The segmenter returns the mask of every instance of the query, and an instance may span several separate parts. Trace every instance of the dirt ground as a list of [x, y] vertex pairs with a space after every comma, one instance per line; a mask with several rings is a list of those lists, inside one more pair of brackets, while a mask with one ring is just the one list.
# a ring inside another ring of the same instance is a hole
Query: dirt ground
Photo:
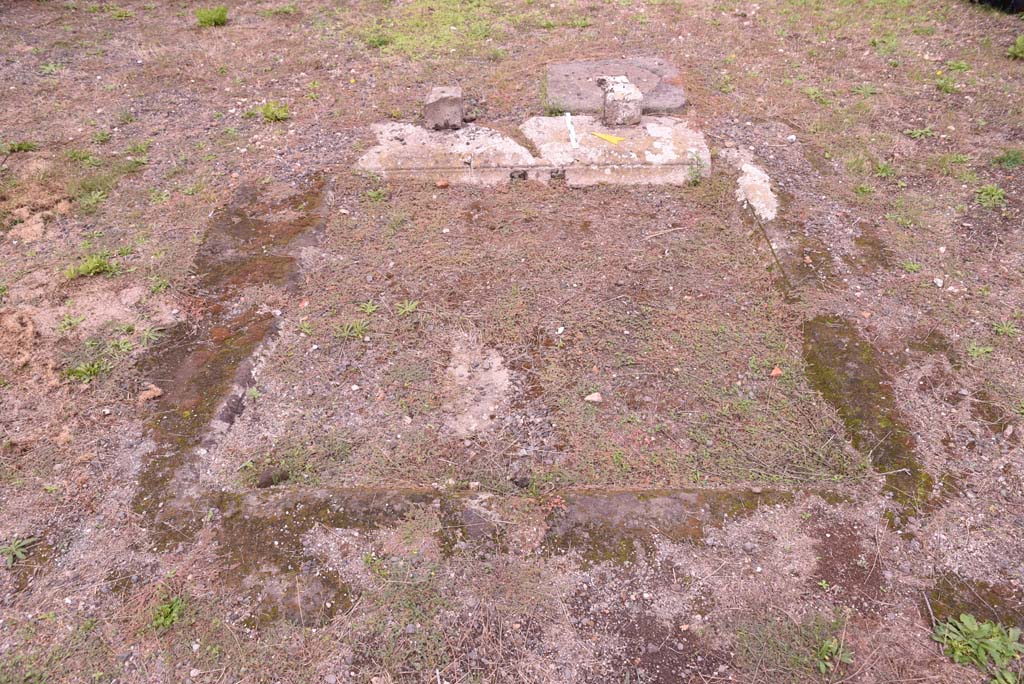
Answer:
[[[226, 26], [199, 27], [193, 2], [19, 0], [0, 4], [0, 553], [0, 684], [79, 682], [289, 682], [841, 683], [988, 682], [991, 676], [952, 661], [932, 638], [933, 623], [961, 614], [1024, 628], [1024, 343], [1024, 61], [1006, 56], [1024, 22], [963, 0], [618, 0], [611, 2], [496, 0], [229, 1]], [[477, 123], [512, 132], [527, 117], [551, 113], [542, 73], [556, 60], [653, 55], [678, 65], [689, 102], [682, 116], [706, 135], [714, 157], [710, 176], [683, 187], [571, 187], [522, 181], [490, 189], [382, 179], [353, 168], [374, 141], [369, 124], [390, 120], [416, 123], [429, 86], [458, 82]], [[778, 218], [763, 223], [737, 200], [734, 162], [747, 155], [766, 172], [779, 199]]]

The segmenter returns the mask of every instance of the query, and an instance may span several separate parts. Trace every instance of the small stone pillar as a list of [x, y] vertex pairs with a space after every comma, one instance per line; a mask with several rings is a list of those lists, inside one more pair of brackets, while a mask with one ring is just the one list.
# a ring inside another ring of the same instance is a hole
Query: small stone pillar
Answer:
[[464, 114], [461, 88], [455, 87], [433, 87], [426, 99], [424, 109], [425, 122], [428, 129], [439, 130], [452, 130], [462, 128]]
[[630, 82], [626, 76], [608, 76], [599, 78], [597, 82], [604, 92], [602, 116], [603, 123], [608, 126], [636, 125], [640, 123], [643, 106], [643, 95], [639, 88]]

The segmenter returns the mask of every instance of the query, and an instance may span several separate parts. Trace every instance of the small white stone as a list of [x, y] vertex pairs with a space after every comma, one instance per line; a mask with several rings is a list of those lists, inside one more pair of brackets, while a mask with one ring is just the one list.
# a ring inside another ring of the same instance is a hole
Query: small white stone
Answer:
[[787, 141], [791, 143], [793, 143], [797, 141], [797, 137], [796, 136], [791, 134], [787, 137]]
[[594, 392], [584, 397], [584, 401], [592, 403], [600, 403], [604, 400], [600, 392]]
[[941, 289], [943, 287], [944, 283], [943, 279], [941, 278], [935, 278], [933, 281], [936, 286], [937, 287]]

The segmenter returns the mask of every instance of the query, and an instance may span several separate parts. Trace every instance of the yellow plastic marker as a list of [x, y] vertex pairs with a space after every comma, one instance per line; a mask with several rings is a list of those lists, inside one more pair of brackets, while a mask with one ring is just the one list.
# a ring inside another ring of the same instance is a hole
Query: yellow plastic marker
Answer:
[[625, 138], [603, 133], [590, 132], [595, 136], [612, 144], [617, 144], [625, 140]]

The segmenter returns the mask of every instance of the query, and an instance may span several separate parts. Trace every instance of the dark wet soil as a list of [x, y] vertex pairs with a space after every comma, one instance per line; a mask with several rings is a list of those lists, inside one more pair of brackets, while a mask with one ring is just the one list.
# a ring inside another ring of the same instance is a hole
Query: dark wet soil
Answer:
[[812, 385], [837, 411], [843, 420], [852, 445], [870, 459], [874, 468], [886, 478], [885, 489], [897, 505], [891, 521], [899, 527], [911, 515], [927, 503], [932, 495], [933, 479], [916, 459], [914, 437], [897, 409], [891, 379], [884, 370], [878, 351], [863, 339], [851, 323], [835, 316], [821, 316], [804, 323], [804, 356], [808, 365], [807, 374]]
[[547, 553], [558, 554], [574, 553], [590, 564], [608, 561], [617, 563], [636, 562], [638, 552], [653, 551], [654, 535], [658, 534], [672, 541], [700, 542], [707, 526], [721, 526], [727, 522], [753, 513], [759, 506], [792, 502], [792, 494], [773, 491], [735, 490], [683, 490], [658, 492], [607, 492], [574, 494], [567, 497], [565, 508], [551, 514], [543, 546]]
[[1008, 626], [1015, 626], [1024, 630], [1024, 591], [1005, 584], [992, 584], [985, 582], [967, 580], [951, 573], [940, 576], [934, 587], [928, 592], [928, 602], [922, 601], [922, 616], [926, 621], [930, 621], [929, 607], [936, 620], [941, 621], [967, 612], [980, 620], [990, 620]]
[[318, 181], [301, 194], [280, 202], [261, 202], [254, 188], [241, 189], [234, 201], [213, 217], [194, 266], [197, 284], [193, 296], [199, 299], [206, 314], [197, 321], [180, 324], [142, 365], [146, 377], [164, 390], [148, 428], [157, 448], [138, 475], [139, 486], [133, 507], [162, 524], [157, 533], [165, 544], [183, 540], [196, 525], [195, 517], [187, 511], [172, 512], [172, 506], [165, 507], [196, 475], [191, 471], [198, 463], [198, 452], [218, 422], [221, 429], [231, 424], [244, 407], [241, 393], [251, 382], [251, 358], [256, 349], [277, 333], [275, 314], [240, 298], [243, 291], [257, 286], [286, 284], [296, 271], [295, 258], [285, 251], [300, 236], [314, 231], [322, 222], [321, 207], [325, 183]]

